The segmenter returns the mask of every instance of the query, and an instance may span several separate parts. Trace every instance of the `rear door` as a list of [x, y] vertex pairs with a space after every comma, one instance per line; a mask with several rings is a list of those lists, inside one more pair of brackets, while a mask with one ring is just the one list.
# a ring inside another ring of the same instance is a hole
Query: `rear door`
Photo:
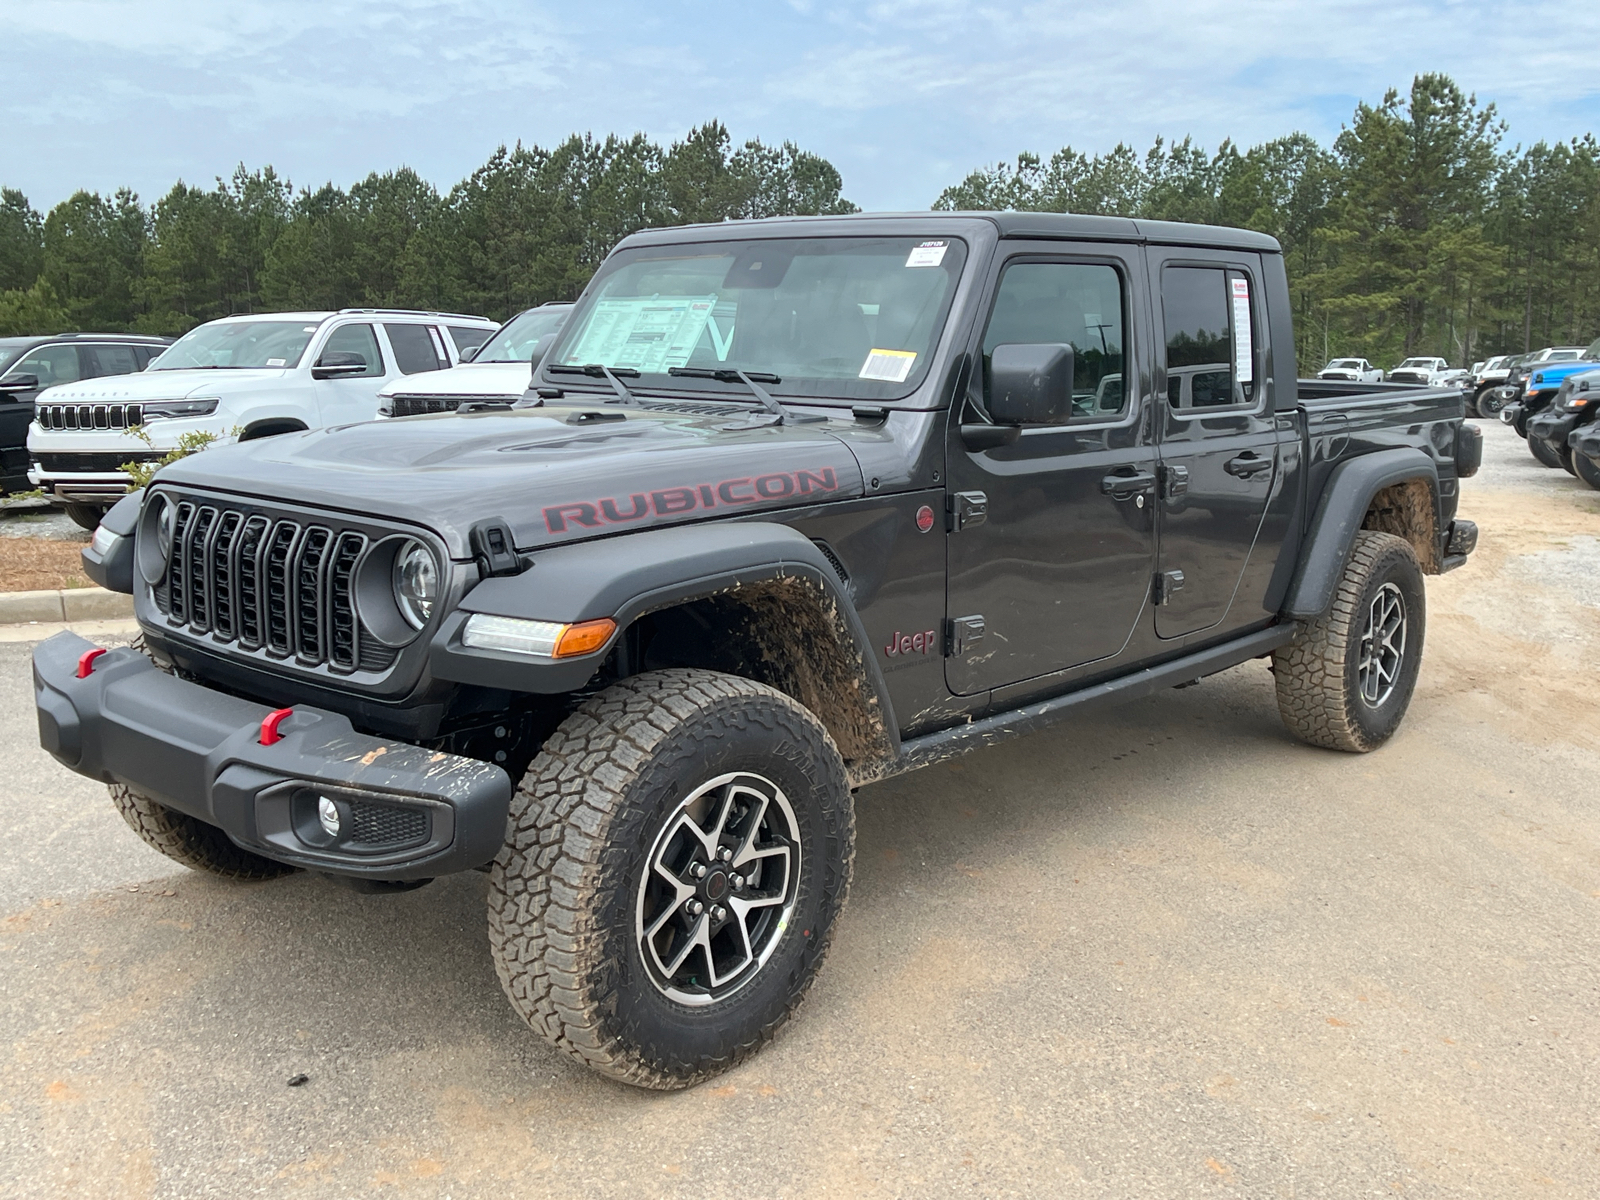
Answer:
[[1162, 470], [1160, 555], [1156, 628], [1159, 637], [1172, 638], [1227, 627], [1229, 611], [1262, 525], [1278, 468], [1276, 422], [1262, 378], [1265, 353], [1260, 262], [1255, 254], [1151, 246], [1148, 261], [1160, 328], [1163, 402], [1157, 409]]
[[[977, 363], [965, 398], [956, 397], [949, 428], [948, 615], [952, 638], [945, 671], [950, 689], [963, 696], [1114, 656], [1123, 650], [1146, 604], [1155, 557], [1153, 502], [1156, 452], [1142, 421], [1149, 375], [1138, 370], [1148, 338], [1147, 310], [1136, 302], [1143, 252], [1136, 246], [1053, 243], [1001, 243], [1006, 253], [991, 284], [988, 318], [978, 325]], [[1073, 417], [1062, 425], [1025, 428], [1010, 445], [974, 449], [961, 434], [961, 424], [981, 422], [988, 358], [997, 344], [1071, 343], [1075, 354]]]

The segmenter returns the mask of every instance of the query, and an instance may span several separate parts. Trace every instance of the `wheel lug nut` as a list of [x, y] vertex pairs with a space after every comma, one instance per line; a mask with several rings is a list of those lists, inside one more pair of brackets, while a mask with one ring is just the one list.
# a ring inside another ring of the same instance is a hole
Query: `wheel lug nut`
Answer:
[[691, 873], [697, 878], [704, 878], [707, 873], [707, 867], [703, 864], [696, 864], [692, 869]]
[[731, 849], [725, 847], [720, 852], [720, 859], [725, 862], [731, 861], [732, 855]]
[[698, 900], [691, 900], [687, 906], [690, 913], [697, 916], [703, 911], [704, 905]]
[[736, 890], [741, 890], [744, 884], [744, 880], [742, 876], [735, 874], [731, 878], [732, 887]]
[[712, 908], [712, 916], [714, 920], [719, 921], [723, 920], [726, 915], [726, 910], [719, 906]]

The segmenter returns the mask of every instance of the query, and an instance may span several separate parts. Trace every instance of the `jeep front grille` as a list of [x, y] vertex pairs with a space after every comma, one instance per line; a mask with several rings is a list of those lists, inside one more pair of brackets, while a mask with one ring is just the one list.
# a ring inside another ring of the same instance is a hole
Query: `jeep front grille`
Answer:
[[41, 428], [55, 430], [123, 429], [140, 425], [142, 421], [142, 406], [138, 404], [110, 404], [49, 403], [35, 405], [35, 417]]
[[156, 603], [171, 623], [222, 642], [310, 666], [324, 665], [336, 671], [381, 671], [392, 665], [397, 655], [362, 626], [355, 605], [355, 573], [370, 538], [362, 532], [288, 518], [246, 513], [222, 505], [184, 499], [176, 501], [172, 551], [165, 576], [155, 590]]

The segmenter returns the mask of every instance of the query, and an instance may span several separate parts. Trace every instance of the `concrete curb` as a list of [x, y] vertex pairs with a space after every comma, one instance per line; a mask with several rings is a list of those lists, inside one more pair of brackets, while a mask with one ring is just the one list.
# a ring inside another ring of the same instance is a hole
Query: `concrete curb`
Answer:
[[58, 590], [26, 591], [0, 593], [0, 625], [33, 622], [67, 622], [125, 618], [133, 616], [133, 597], [96, 587]]

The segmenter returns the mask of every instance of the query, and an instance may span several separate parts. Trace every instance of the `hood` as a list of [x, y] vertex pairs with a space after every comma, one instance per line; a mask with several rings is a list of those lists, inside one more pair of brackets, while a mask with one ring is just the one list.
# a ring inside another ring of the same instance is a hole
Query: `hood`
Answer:
[[436, 397], [465, 397], [504, 396], [519, 400], [531, 384], [532, 365], [526, 362], [494, 363], [467, 363], [443, 370], [405, 377], [386, 385], [378, 394], [382, 397], [405, 395]]
[[183, 369], [141, 372], [56, 385], [41, 393], [39, 398], [48, 402], [89, 401], [97, 403], [116, 402], [140, 402], [225, 394], [246, 387], [282, 379], [289, 371], [283, 368], [243, 368], [239, 369]]
[[1569, 376], [1600, 369], [1600, 363], [1593, 360], [1576, 360], [1534, 366], [1529, 377], [1530, 390], [1547, 390], [1558, 386]]
[[476, 522], [499, 518], [509, 525], [519, 551], [634, 530], [862, 496], [863, 472], [839, 433], [854, 427], [851, 420], [727, 430], [750, 410], [719, 406], [716, 415], [594, 404], [562, 405], [456, 415], [452, 413], [366, 423], [209, 448], [162, 470], [161, 481], [406, 521], [438, 531], [456, 559], [470, 557], [467, 533]]

